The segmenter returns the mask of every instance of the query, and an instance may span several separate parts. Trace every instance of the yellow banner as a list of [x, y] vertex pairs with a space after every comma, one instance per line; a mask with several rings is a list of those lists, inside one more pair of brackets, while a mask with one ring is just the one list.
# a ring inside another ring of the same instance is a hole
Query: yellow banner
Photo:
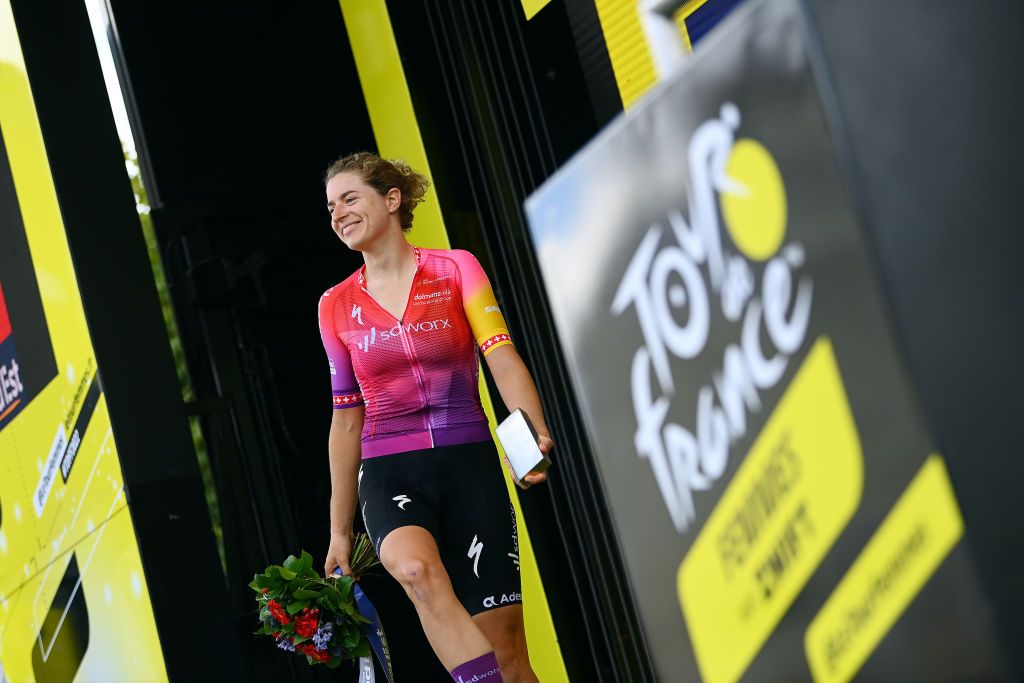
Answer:
[[860, 502], [863, 485], [863, 460], [861, 446], [830, 340], [824, 337], [818, 339], [680, 566], [677, 577], [678, 596], [703, 679], [711, 683], [728, 683], [739, 679], [849, 521]]
[[848, 681], [853, 677], [963, 535], [964, 525], [943, 460], [937, 455], [932, 455], [897, 502], [811, 624], [805, 636], [806, 654], [815, 682]]
[[[25, 366], [18, 383], [42, 382], [0, 429], [0, 629], [0, 681], [167, 681], [164, 660], [128, 504], [106, 400], [98, 381], [96, 363], [59, 206], [10, 3], [0, 0], [0, 129], [3, 141], [0, 163], [11, 170], [0, 174], [5, 212], [1, 229], [13, 249], [0, 251], [0, 295], [11, 306], [10, 320], [2, 315], [7, 343], [19, 341], [17, 364]], [[37, 353], [47, 342], [30, 319], [16, 315], [38, 288], [39, 328], [48, 334], [56, 370], [44, 377], [31, 377], [29, 342]]]

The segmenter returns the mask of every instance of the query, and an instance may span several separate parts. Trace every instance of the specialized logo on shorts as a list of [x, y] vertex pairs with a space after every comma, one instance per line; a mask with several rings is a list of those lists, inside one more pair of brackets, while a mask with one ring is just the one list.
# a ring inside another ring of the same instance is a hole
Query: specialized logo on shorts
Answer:
[[522, 594], [517, 592], [513, 592], [508, 594], [502, 594], [498, 600], [493, 596], [489, 596], [483, 600], [483, 606], [486, 608], [491, 608], [503, 605], [520, 603], [522, 600]]
[[478, 542], [478, 538], [475, 534], [467, 555], [468, 557], [474, 560], [473, 567], [474, 573], [478, 579], [479, 577], [478, 570], [478, 564], [484, 545], [482, 542]]
[[397, 502], [399, 508], [404, 511], [405, 509], [405, 505], [412, 501], [408, 496], [404, 494], [400, 494], [400, 495], [393, 497], [392, 500]]
[[497, 306], [486, 306], [485, 309], [485, 313], [500, 313], [499, 307]]

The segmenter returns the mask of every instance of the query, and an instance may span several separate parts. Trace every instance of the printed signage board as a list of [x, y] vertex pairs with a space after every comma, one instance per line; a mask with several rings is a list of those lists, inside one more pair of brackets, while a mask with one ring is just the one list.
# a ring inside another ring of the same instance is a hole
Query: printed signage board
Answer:
[[526, 208], [545, 286], [585, 419], [650, 652], [661, 681], [848, 680], [858, 673], [872, 680], [956, 680], [1000, 678], [1004, 669], [964, 535], [963, 521], [942, 457], [937, 453], [897, 347], [864, 239], [844, 186], [818, 84], [821, 80], [801, 5], [789, 0], [745, 4], [708, 37], [683, 70], [622, 116], [529, 199]]
[[116, 445], [39, 124], [9, 1], [0, 0], [0, 681], [167, 681], [167, 674], [125, 491]]

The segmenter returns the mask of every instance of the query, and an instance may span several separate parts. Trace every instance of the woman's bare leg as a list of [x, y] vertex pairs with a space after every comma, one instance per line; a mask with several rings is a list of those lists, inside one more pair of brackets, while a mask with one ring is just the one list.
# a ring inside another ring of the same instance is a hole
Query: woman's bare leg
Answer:
[[538, 680], [530, 665], [524, 627], [522, 605], [515, 604], [489, 610], [473, 616], [473, 620], [494, 649], [504, 683], [537, 683]]
[[441, 561], [435, 539], [426, 529], [416, 526], [404, 526], [390, 532], [381, 544], [380, 558], [387, 571], [402, 585], [413, 604], [420, 619], [425, 635], [442, 664], [450, 671], [463, 663], [488, 653], [494, 649], [455, 595], [448, 575]]

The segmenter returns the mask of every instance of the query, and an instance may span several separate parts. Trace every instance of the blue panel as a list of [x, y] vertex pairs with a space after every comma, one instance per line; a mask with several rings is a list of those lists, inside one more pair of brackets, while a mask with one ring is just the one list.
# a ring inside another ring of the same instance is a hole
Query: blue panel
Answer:
[[692, 13], [685, 21], [691, 44], [695, 46], [708, 32], [736, 7], [741, 4], [744, 0], [709, 0]]

